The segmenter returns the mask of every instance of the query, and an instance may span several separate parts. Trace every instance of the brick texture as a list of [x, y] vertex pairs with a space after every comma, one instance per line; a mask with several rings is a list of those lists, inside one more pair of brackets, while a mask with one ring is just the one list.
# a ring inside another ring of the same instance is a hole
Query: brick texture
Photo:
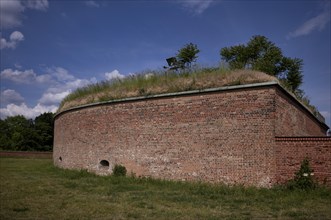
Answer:
[[331, 187], [331, 137], [297, 137], [276, 137], [276, 146], [277, 179], [277, 183], [284, 183], [290, 179], [294, 177], [295, 172], [297, 172], [300, 168], [301, 163], [303, 159], [308, 158], [311, 166], [314, 170], [314, 175], [317, 181], [322, 184], [326, 184]]
[[326, 128], [320, 124], [314, 116], [291, 96], [283, 91], [278, 89], [275, 97], [276, 107], [275, 135], [278, 136], [326, 136]]
[[[279, 86], [274, 86], [234, 89], [225, 91], [198, 93], [187, 95], [176, 95], [164, 97], [108, 103], [70, 110], [58, 114], [55, 119], [55, 132], [53, 157], [55, 165], [66, 168], [83, 169], [106, 175], [112, 173], [112, 167], [116, 164], [123, 164], [131, 172], [139, 176], [150, 176], [156, 178], [182, 180], [218, 182], [222, 182], [226, 184], [238, 184], [268, 187], [282, 180], [277, 173], [282, 159], [278, 156], [281, 152], [275, 137], [283, 134], [306, 135], [322, 136], [325, 132], [326, 126], [324, 127], [306, 112], [301, 110], [299, 105], [288, 111], [293, 104], [290, 99], [286, 99], [286, 94], [282, 98], [283, 92]], [[101, 160], [109, 161], [109, 167], [100, 165]], [[293, 116], [298, 118], [294, 120], [287, 120]], [[330, 150], [330, 146], [325, 147]]]

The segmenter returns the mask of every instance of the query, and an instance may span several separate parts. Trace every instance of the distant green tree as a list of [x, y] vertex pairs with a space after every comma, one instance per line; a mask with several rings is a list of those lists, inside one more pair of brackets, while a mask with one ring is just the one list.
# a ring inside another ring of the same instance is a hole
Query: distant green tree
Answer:
[[33, 123], [31, 120], [27, 120], [24, 116], [20, 115], [17, 116], [9, 117], [3, 121], [7, 124], [6, 125], [8, 130], [8, 134], [10, 139], [10, 146], [5, 146], [3, 146], [8, 148], [10, 147], [11, 150], [26, 150], [30, 148], [26, 143], [34, 138], [31, 134], [31, 129], [33, 129]]
[[6, 150], [10, 150], [11, 146], [12, 146], [11, 139], [11, 135], [8, 124], [4, 121], [5, 120], [0, 119], [0, 149]]
[[285, 86], [293, 92], [294, 92], [299, 88], [302, 83], [302, 68], [303, 62], [301, 59], [295, 58], [284, 57], [280, 48], [263, 36], [258, 35], [252, 37], [249, 42], [245, 45], [242, 44], [235, 46], [221, 48], [220, 54], [223, 60], [229, 63], [230, 68], [235, 69], [239, 69], [246, 68], [261, 71], [273, 76], [278, 77], [282, 82], [283, 80]]
[[34, 120], [30, 119], [26, 119], [24, 116], [20, 115], [6, 118], [5, 120], [0, 120], [0, 149], [7, 150], [13, 150], [26, 151], [30, 150], [39, 151], [48, 151], [52, 150], [53, 142], [53, 113], [44, 113], [39, 116]]
[[53, 119], [54, 115], [55, 114], [48, 112], [50, 113], [44, 113], [39, 116], [35, 118], [35, 130], [38, 136], [40, 145], [42, 146], [42, 149], [39, 150], [43, 150], [47, 151], [52, 150], [53, 141], [54, 125]]
[[180, 62], [181, 63], [183, 68], [190, 68], [193, 61], [194, 63], [198, 57], [197, 55], [200, 51], [197, 46], [196, 44], [190, 43], [188, 44], [187, 44], [182, 48], [179, 50], [177, 55], [176, 55], [178, 62]]

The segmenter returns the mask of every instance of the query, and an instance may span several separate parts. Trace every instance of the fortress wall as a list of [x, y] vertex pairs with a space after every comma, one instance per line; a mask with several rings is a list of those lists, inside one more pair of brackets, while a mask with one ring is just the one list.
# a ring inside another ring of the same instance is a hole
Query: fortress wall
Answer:
[[[275, 87], [270, 87], [240, 89], [223, 92], [199, 93], [190, 95], [165, 97], [105, 104], [69, 111], [57, 116], [55, 123], [54, 163], [58, 166], [68, 168], [86, 169], [101, 174], [109, 174], [114, 164], [123, 164], [130, 171], [137, 175], [179, 180], [200, 180], [212, 182], [223, 182], [229, 184], [239, 184], [263, 186], [271, 186], [275, 174], [274, 137], [274, 120], [275, 112], [274, 105]], [[106, 160], [110, 162], [110, 167], [103, 167], [98, 163], [102, 160]]]
[[[330, 170], [330, 164], [326, 156], [330, 155], [330, 145], [320, 145], [313, 141], [296, 142], [275, 138], [275, 136], [322, 136], [328, 126], [319, 122], [306, 110], [277, 85], [272, 83], [268, 84], [238, 86], [200, 92], [196, 91], [164, 95], [146, 98], [135, 98], [89, 105], [65, 111], [57, 115], [55, 119], [54, 146], [53, 157], [55, 165], [65, 168], [76, 169], [85, 169], [100, 174], [111, 174], [113, 166], [117, 164], [125, 165], [129, 173], [134, 173], [138, 176], [149, 176], [163, 179], [221, 182], [228, 184], [241, 184], [268, 187], [278, 182], [284, 182], [293, 176], [305, 154], [312, 155], [316, 170]], [[323, 164], [321, 169], [317, 166], [322, 160]], [[288, 163], [295, 164], [287, 168]]]
[[275, 136], [326, 136], [327, 126], [323, 125], [304, 107], [295, 99], [290, 95], [286, 91], [286, 94], [282, 89], [278, 89], [275, 101], [276, 101], [276, 107]]
[[314, 175], [319, 183], [326, 184], [331, 187], [331, 137], [277, 137], [276, 140], [277, 148], [276, 146], [277, 176], [277, 183], [284, 183], [294, 177], [296, 172], [300, 169], [300, 166], [303, 159], [308, 158], [311, 166], [314, 170]]

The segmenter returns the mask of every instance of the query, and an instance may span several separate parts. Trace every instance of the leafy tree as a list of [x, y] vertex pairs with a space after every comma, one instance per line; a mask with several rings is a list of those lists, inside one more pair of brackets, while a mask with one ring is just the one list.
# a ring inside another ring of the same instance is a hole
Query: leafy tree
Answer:
[[9, 117], [4, 120], [0, 120], [0, 149], [9, 150], [16, 150], [25, 151], [30, 150], [47, 151], [52, 150], [53, 140], [53, 113], [45, 113], [38, 116], [35, 120], [27, 119], [21, 115], [17, 116]]
[[11, 137], [8, 124], [3, 120], [0, 119], [0, 148], [7, 150], [9, 149], [12, 144], [11, 143]]
[[54, 121], [53, 123], [53, 120], [54, 114], [52, 113], [44, 113], [35, 118], [35, 130], [38, 136], [39, 140], [39, 142], [44, 149], [41, 150], [51, 150], [53, 143]]
[[288, 188], [292, 189], [296, 188], [304, 190], [308, 190], [313, 189], [317, 186], [316, 180], [314, 178], [314, 171], [311, 167], [308, 158], [305, 158], [301, 163], [300, 169], [295, 173], [295, 176], [293, 180], [289, 181], [288, 186]]
[[10, 143], [12, 143], [11, 147], [15, 150], [22, 150], [23, 147], [21, 146], [24, 146], [24, 138], [21, 132], [16, 131], [14, 132], [13, 133], [11, 137], [12, 142]]
[[13, 149], [17, 150], [23, 141], [22, 132], [23, 131], [25, 126], [27, 126], [27, 122], [25, 118], [22, 116], [17, 116], [13, 117], [9, 117], [2, 122], [4, 122], [2, 126], [1, 130], [6, 130], [6, 133], [5, 133], [8, 138], [8, 141], [5, 146], [4, 144], [6, 143], [1, 143], [1, 147], [9, 149]]
[[303, 79], [302, 70], [301, 70], [303, 63], [304, 62], [300, 59], [296, 58], [292, 59], [287, 57], [283, 57], [281, 64], [280, 70], [282, 74], [282, 78], [280, 75], [279, 78], [284, 81], [285, 86], [295, 93], [299, 93], [299, 87], [302, 83]]
[[226, 47], [222, 48], [220, 52], [222, 59], [229, 63], [230, 68], [234, 69], [238, 69], [247, 68], [261, 71], [266, 73], [270, 75], [278, 77], [292, 92], [296, 91], [302, 83], [302, 68], [303, 62], [301, 59], [295, 58], [284, 57], [280, 48], [263, 36], [258, 35], [252, 37], [249, 42], [245, 45], [241, 44], [236, 46]]
[[193, 61], [194, 63], [198, 57], [197, 55], [200, 51], [197, 46], [196, 44], [190, 43], [188, 44], [187, 44], [182, 48], [179, 50], [177, 55], [176, 56], [180, 64], [182, 64], [183, 69], [184, 68], [186, 67], [190, 68]]
[[29, 120], [24, 117], [25, 116], [19, 115], [17, 116], [9, 117], [3, 121], [8, 125], [8, 127], [10, 142], [10, 146], [6, 146], [11, 148], [11, 150], [31, 150], [39, 146], [35, 132], [33, 126], [34, 128], [33, 120]]

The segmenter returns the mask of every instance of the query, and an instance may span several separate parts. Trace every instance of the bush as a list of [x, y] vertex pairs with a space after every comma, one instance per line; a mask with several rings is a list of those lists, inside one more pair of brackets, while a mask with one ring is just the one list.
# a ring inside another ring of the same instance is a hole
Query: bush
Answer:
[[113, 175], [116, 176], [126, 176], [127, 171], [125, 167], [125, 166], [120, 165], [116, 164], [113, 169]]
[[297, 188], [298, 189], [307, 190], [316, 188], [317, 185], [315, 180], [313, 177], [314, 175], [313, 170], [310, 166], [309, 161], [306, 157], [302, 162], [299, 171], [298, 170], [295, 174], [295, 176], [293, 180], [289, 181], [288, 186], [288, 188], [293, 189]]

